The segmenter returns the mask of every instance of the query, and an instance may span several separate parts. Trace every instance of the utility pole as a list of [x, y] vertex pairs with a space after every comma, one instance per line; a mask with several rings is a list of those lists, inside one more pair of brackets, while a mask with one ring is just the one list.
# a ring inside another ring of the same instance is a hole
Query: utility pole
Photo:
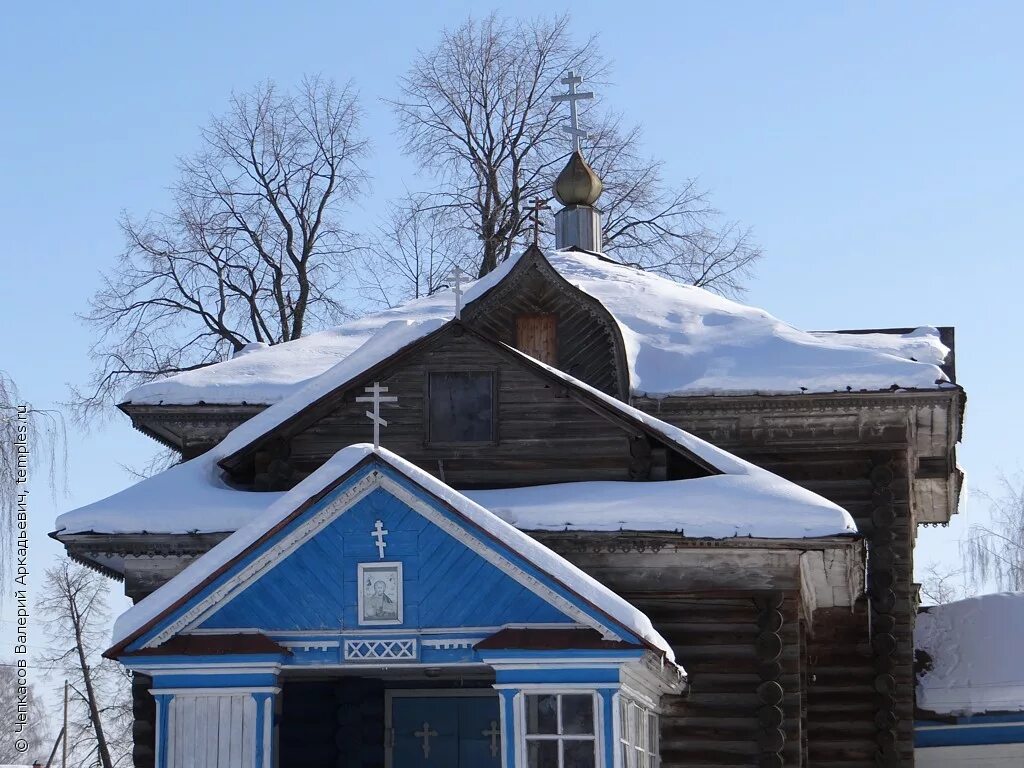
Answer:
[[68, 688], [69, 684], [66, 678], [64, 686], [63, 713], [63, 728], [62, 751], [62, 759], [61, 768], [67, 768], [67, 744], [68, 722]]

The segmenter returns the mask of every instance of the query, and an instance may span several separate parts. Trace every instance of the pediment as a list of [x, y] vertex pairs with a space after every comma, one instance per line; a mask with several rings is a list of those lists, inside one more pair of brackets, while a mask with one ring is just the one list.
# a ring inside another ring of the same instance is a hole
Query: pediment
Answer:
[[271, 636], [293, 633], [420, 632], [503, 626], [590, 627], [610, 639], [638, 642], [636, 635], [584, 596], [565, 574], [576, 574], [575, 568], [533, 540], [476, 506], [472, 514], [486, 516], [487, 530], [451, 501], [432, 493], [371, 454], [343, 477], [304, 501], [258, 536], [251, 528], [240, 530], [133, 609], [146, 620], [111, 651], [115, 654], [159, 647], [174, 638], [189, 634], [255, 632]]

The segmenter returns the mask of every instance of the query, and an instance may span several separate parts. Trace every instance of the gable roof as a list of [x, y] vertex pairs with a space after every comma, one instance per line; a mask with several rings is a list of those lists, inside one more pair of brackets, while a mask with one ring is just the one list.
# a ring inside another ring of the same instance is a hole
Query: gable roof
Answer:
[[[505, 345], [481, 338], [520, 360], [536, 372], [562, 384], [593, 405], [665, 443], [707, 469], [709, 477], [646, 483], [573, 483], [467, 494], [519, 527], [527, 530], [548, 527], [538, 524], [538, 493], [550, 506], [551, 520], [559, 519], [563, 530], [644, 530], [677, 531], [689, 536], [720, 538], [747, 536], [762, 538], [799, 538], [843, 535], [857, 532], [847, 511], [817, 494], [737, 457]], [[332, 392], [412, 345], [423, 343], [447, 325], [436, 319], [421, 324], [404, 321], [392, 323], [368, 343], [304, 388], [246, 421], [204, 454], [144, 480], [108, 498], [61, 515], [56, 522], [56, 538], [88, 533], [205, 533], [237, 530], [288, 495], [282, 492], [259, 492], [234, 489], [226, 480], [218, 464], [239, 453]], [[613, 499], [648, 512], [625, 519], [607, 503]]]
[[257, 414], [227, 436], [218, 446], [219, 464], [226, 469], [233, 469], [247, 456], [281, 432], [300, 430], [312, 424], [332, 407], [335, 395], [370, 379], [379, 370], [393, 363], [397, 358], [422, 348], [449, 329], [472, 336], [501, 354], [514, 359], [540, 377], [564, 386], [574, 398], [609, 418], [665, 443], [687, 458], [707, 475], [724, 471], [699, 451], [695, 451], [665, 424], [580, 381], [509, 346], [495, 341], [454, 320], [442, 324], [438, 319], [419, 323], [391, 323], [351, 355], [284, 400]]
[[[666, 278], [578, 251], [556, 251], [543, 257], [565, 281], [601, 303], [618, 324], [625, 350], [631, 392], [636, 395], [798, 394], [802, 392], [880, 391], [894, 389], [931, 389], [948, 385], [949, 379], [940, 368], [949, 353], [936, 328], [923, 327], [904, 334], [868, 333], [854, 335], [832, 332], [812, 333], [796, 329], [764, 311]], [[407, 324], [450, 319], [455, 303], [452, 291], [443, 291], [393, 309], [371, 315], [293, 341], [256, 350], [224, 362], [142, 385], [125, 394], [126, 404], [267, 404], [278, 402], [364, 345], [371, 337], [394, 321]], [[510, 274], [518, 259], [512, 258], [464, 290], [466, 307], [489, 292]]]
[[375, 449], [368, 445], [356, 445], [343, 450], [254, 519], [192, 563], [187, 568], [118, 618], [113, 629], [113, 646], [106, 655], [116, 657], [141, 640], [152, 637], [154, 630], [227, 572], [231, 566], [252, 553], [289, 525], [298, 515], [312, 507], [361, 471], [376, 463], [404, 477], [454, 514], [478, 535], [500, 547], [502, 551], [522, 558], [604, 618], [590, 626], [599, 629], [609, 625], [673, 659], [672, 648], [654, 629], [647, 616], [603, 585], [551, 550], [489, 512], [427, 473], [385, 449]]

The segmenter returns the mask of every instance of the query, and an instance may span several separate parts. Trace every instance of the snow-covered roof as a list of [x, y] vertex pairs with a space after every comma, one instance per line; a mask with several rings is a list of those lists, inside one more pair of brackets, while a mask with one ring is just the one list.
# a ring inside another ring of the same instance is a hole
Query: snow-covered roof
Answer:
[[193, 592], [222, 567], [237, 558], [303, 504], [372, 455], [453, 508], [465, 518], [574, 592], [613, 620], [665, 654], [668, 659], [674, 659], [673, 651], [644, 613], [553, 551], [499, 518], [462, 494], [388, 450], [361, 444], [343, 449], [290, 491], [279, 495], [267, 508], [184, 570], [117, 619], [113, 631], [114, 646], [122, 643], [149, 625]]
[[1024, 711], [1024, 655], [1020, 652], [1024, 636], [1024, 593], [995, 593], [927, 608], [918, 615], [915, 633], [915, 647], [930, 657], [932, 667], [919, 678], [917, 686], [917, 705], [921, 709], [941, 714], [970, 715], [985, 713]]
[[[620, 401], [508, 346], [509, 351], [604, 403], [607, 408], [648, 427], [657, 435], [721, 473], [710, 477], [643, 483], [585, 482], [466, 494], [522, 529], [677, 531], [692, 537], [806, 538], [856, 533], [854, 522], [845, 510], [822, 497]], [[392, 322], [358, 350], [302, 388], [238, 426], [210, 451], [104, 499], [60, 516], [55, 523], [59, 534], [94, 533], [200, 533], [233, 531], [279, 500], [283, 494], [232, 489], [217, 463], [245, 447], [326, 394], [352, 380], [412, 342], [444, 326], [439, 320]], [[560, 520], [552, 526], [541, 522]]]
[[[579, 251], [560, 251], [545, 256], [561, 277], [601, 303], [618, 323], [624, 342], [632, 393], [638, 395], [764, 394], [934, 388], [949, 379], [940, 368], [948, 353], [935, 328], [925, 327], [906, 334], [806, 332], [786, 324], [765, 311], [637, 269], [613, 263]], [[142, 385], [126, 393], [125, 400], [134, 404], [268, 404], [278, 402], [361, 347], [369, 338], [392, 322], [415, 323], [450, 319], [456, 302], [451, 291], [445, 291], [283, 344], [254, 349], [225, 362]], [[465, 288], [464, 302], [470, 303], [498, 284], [517, 263], [511, 258], [495, 271]]]

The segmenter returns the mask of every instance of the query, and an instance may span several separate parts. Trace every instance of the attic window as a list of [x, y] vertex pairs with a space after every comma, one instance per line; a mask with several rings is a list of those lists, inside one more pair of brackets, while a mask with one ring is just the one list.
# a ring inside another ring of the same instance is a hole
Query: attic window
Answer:
[[558, 362], [557, 327], [557, 315], [553, 313], [541, 314], [519, 314], [516, 318], [516, 348], [522, 352], [548, 365], [557, 366]]
[[433, 444], [458, 443], [496, 443], [495, 414], [494, 404], [496, 376], [495, 372], [463, 371], [437, 371], [428, 373], [427, 392], [428, 442]]

